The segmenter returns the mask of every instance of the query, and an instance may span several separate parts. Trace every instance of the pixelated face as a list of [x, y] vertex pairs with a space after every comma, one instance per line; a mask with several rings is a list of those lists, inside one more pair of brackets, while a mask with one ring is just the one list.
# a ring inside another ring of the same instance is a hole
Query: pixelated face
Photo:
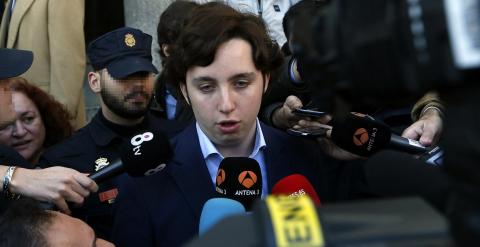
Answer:
[[0, 129], [2, 129], [13, 122], [15, 119], [15, 113], [13, 109], [11, 94], [11, 92], [7, 85], [7, 83], [3, 82], [0, 81]]
[[256, 126], [256, 118], [261, 104], [262, 96], [268, 85], [268, 77], [264, 84], [262, 73], [254, 66], [252, 55], [251, 45], [244, 40], [235, 38], [220, 45], [216, 52], [214, 61], [206, 67], [194, 66], [188, 69], [186, 76], [186, 84], [181, 84], [182, 93], [192, 107], [196, 119], [200, 127], [219, 150], [223, 147], [233, 147], [252, 142], [255, 134]]
[[106, 69], [101, 71], [101, 90], [100, 92], [103, 102], [109, 110], [120, 117], [127, 119], [136, 119], [142, 117], [147, 112], [147, 108], [151, 98], [153, 90], [154, 74], [146, 72], [139, 72], [131, 75], [124, 79], [113, 79]]
[[115, 245], [106, 241], [102, 239], [96, 238], [95, 234], [92, 228], [82, 221], [80, 220], [61, 213], [52, 211], [53, 216], [52, 223], [44, 231], [44, 235], [49, 246], [54, 247], [67, 246], [86, 247], [90, 247], [94, 246], [99, 247], [111, 247]]
[[38, 109], [31, 99], [27, 97], [24, 93], [14, 91], [12, 94], [13, 107], [16, 115], [15, 121], [0, 130], [0, 142], [13, 148], [27, 160], [33, 163], [36, 163], [43, 149], [43, 145], [45, 138], [45, 127]]

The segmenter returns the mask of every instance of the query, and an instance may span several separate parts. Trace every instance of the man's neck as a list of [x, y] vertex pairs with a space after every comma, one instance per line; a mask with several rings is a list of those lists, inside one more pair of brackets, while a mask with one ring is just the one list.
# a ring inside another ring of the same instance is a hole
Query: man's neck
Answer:
[[114, 113], [109, 109], [105, 106], [102, 106], [102, 113], [105, 118], [106, 119], [112, 123], [124, 126], [130, 126], [138, 124], [142, 122], [144, 118], [145, 117], [141, 117], [136, 119], [129, 119], [123, 118]]

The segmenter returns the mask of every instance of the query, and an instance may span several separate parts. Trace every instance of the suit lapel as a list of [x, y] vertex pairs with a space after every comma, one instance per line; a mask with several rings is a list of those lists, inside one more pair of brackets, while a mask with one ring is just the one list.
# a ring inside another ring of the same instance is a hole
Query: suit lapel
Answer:
[[213, 185], [201, 151], [196, 131], [195, 124], [192, 124], [177, 137], [177, 142], [175, 146], [175, 156], [169, 170], [171, 175], [180, 189], [184, 197], [189, 204], [198, 219], [199, 219], [203, 206], [208, 199], [215, 197], [215, 190]]
[[261, 124], [262, 131], [267, 145], [264, 153], [265, 157], [265, 161], [267, 170], [268, 184], [269, 194], [275, 184], [275, 183], [286, 176], [290, 175], [295, 170], [291, 167], [292, 165], [290, 157], [283, 142], [271, 128], [263, 124]]
[[8, 36], [6, 46], [8, 48], [12, 48], [16, 41], [20, 25], [21, 22], [25, 14], [31, 6], [33, 4], [34, 0], [23, 0], [19, 1], [16, 1], [16, 4], [15, 4], [13, 13], [11, 17], [8, 29]]

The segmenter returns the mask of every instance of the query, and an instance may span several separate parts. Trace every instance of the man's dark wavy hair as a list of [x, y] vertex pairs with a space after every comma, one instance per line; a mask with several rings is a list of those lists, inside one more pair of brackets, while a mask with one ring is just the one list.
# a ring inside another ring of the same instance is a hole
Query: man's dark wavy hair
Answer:
[[263, 76], [269, 75], [273, 76], [283, 63], [283, 56], [276, 42], [272, 41], [268, 35], [266, 27], [263, 20], [252, 14], [241, 13], [226, 5], [216, 2], [212, 2], [200, 6], [194, 9], [191, 16], [175, 44], [172, 50], [171, 56], [167, 59], [166, 68], [167, 75], [170, 81], [179, 89], [180, 83], [186, 83], [186, 76], [187, 70], [193, 66], [207, 66], [213, 62], [215, 57], [216, 52], [220, 45], [232, 39], [237, 38], [247, 41], [251, 45], [252, 51], [252, 56], [255, 67], [262, 72]]
[[190, 17], [193, 9], [200, 5], [196, 3], [184, 0], [176, 0], [169, 5], [162, 13], [159, 19], [157, 27], [157, 36], [158, 44], [160, 48], [159, 53], [162, 59], [162, 63], [166, 56], [161, 48], [163, 44], [173, 44], [180, 34], [183, 28], [184, 24]]

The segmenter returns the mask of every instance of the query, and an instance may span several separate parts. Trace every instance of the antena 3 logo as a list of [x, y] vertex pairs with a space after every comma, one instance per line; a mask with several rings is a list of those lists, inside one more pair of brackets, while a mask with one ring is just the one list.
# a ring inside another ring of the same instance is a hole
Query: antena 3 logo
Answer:
[[260, 189], [248, 190], [257, 183], [257, 175], [252, 171], [244, 171], [240, 173], [238, 177], [238, 181], [242, 186], [246, 188], [246, 190], [237, 190], [234, 195], [241, 196], [256, 195], [260, 195]]
[[221, 185], [224, 182], [226, 178], [226, 174], [224, 170], [223, 169], [219, 169], [217, 173], [216, 182], [217, 186]]
[[257, 177], [255, 173], [251, 171], [245, 171], [241, 172], [238, 178], [239, 183], [243, 185], [244, 187], [248, 189], [252, 187], [257, 181]]
[[365, 144], [369, 139], [368, 131], [364, 128], [360, 128], [356, 130], [353, 136], [353, 141], [356, 146], [361, 146]]
[[376, 128], [372, 128], [372, 130], [370, 134], [369, 133], [365, 128], [360, 128], [355, 131], [355, 132], [353, 136], [353, 143], [357, 146], [362, 146], [368, 143], [367, 147], [367, 151], [371, 151], [375, 142], [375, 140], [377, 133], [378, 129]]
[[134, 155], [141, 155], [141, 150], [140, 150], [142, 142], [150, 141], [152, 140], [154, 136], [153, 133], [149, 132], [145, 132], [145, 133], [134, 136], [131, 140], [131, 145], [134, 146], [133, 151], [134, 151]]

